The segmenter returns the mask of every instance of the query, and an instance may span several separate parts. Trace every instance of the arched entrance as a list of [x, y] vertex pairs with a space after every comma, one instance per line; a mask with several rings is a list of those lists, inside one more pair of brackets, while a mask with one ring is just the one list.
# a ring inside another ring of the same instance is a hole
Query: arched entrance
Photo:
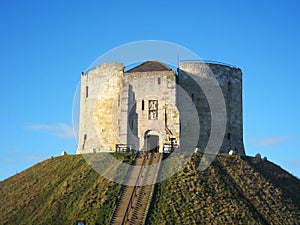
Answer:
[[145, 151], [158, 152], [159, 152], [159, 136], [158, 132], [152, 131], [148, 131], [145, 133], [144, 140], [144, 146]]
[[146, 138], [145, 142], [146, 146], [146, 151], [157, 152], [158, 152], [159, 146], [159, 136], [155, 135], [148, 135]]

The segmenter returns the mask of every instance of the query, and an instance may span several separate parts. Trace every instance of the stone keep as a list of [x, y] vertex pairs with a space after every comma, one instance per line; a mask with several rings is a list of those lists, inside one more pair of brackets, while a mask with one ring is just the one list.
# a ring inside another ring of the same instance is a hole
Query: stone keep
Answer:
[[209, 104], [204, 94], [193, 78], [193, 76], [205, 78], [208, 67], [215, 76], [223, 93], [226, 105], [227, 119], [226, 131], [220, 151], [222, 153], [228, 153], [231, 149], [237, 154], [244, 155], [242, 112], [242, 73], [240, 69], [227, 65], [215, 63], [193, 62], [181, 62], [176, 72], [159, 61], [148, 61], [126, 71], [123, 64], [113, 62], [105, 63], [85, 73], [82, 73], [81, 80], [80, 105], [80, 115], [78, 153], [107, 152], [121, 151], [131, 149], [139, 151], [153, 150], [161, 152], [165, 152], [180, 146], [180, 129], [188, 124], [181, 124], [180, 113], [177, 106], [178, 102], [178, 88], [184, 88], [197, 110], [200, 127], [197, 147], [201, 150], [205, 149], [211, 131], [211, 120]]

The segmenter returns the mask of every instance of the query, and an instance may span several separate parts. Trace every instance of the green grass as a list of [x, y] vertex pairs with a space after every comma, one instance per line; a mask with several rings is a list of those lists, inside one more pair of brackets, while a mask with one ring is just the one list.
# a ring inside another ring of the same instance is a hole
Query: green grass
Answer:
[[278, 178], [269, 173], [263, 173], [258, 171], [259, 164], [265, 164], [265, 170], [274, 170], [272, 162], [263, 162], [257, 163], [250, 157], [219, 155], [208, 169], [202, 172], [198, 172], [197, 167], [201, 159], [201, 155], [197, 153], [183, 169], [174, 176], [156, 185], [155, 195], [151, 204], [151, 210], [148, 215], [147, 224], [299, 224], [300, 220], [300, 212], [299, 208], [300, 182], [299, 180], [278, 167], [278, 173], [283, 174], [285, 178], [291, 180], [289, 188], [289, 196], [286, 194], [283, 186], [278, 185]]
[[[203, 172], [199, 172], [197, 168], [201, 158], [201, 154], [195, 154], [183, 169], [168, 179], [156, 185], [147, 220], [147, 224], [276, 224], [300, 224], [300, 180], [268, 161], [257, 162], [253, 157], [218, 155], [212, 165]], [[69, 155], [49, 159], [30, 168], [0, 183], [0, 213], [1, 217], [0, 224], [70, 224], [74, 225], [76, 220], [86, 220], [88, 225], [95, 224], [107, 224], [118, 195], [120, 194], [121, 186], [99, 175], [88, 165], [81, 155]], [[124, 162], [132, 163], [132, 154], [114, 153], [114, 157]]]
[[[0, 210], [1, 219], [0, 224], [74, 224], [76, 220], [81, 219], [87, 220], [88, 224], [105, 224], [108, 222], [112, 208], [122, 186], [102, 177], [91, 168], [80, 155], [71, 155], [69, 156], [63, 156], [49, 159], [32, 167], [31, 168], [0, 183], [0, 197], [1, 201]], [[131, 158], [131, 154], [114, 154], [115, 157], [125, 161], [130, 162]]]

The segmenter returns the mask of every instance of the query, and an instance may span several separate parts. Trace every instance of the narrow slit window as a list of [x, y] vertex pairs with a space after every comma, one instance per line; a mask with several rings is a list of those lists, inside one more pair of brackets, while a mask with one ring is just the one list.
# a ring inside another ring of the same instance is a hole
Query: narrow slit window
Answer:
[[161, 83], [161, 78], [159, 76], [158, 81], [158, 85], [162, 84]]
[[84, 138], [82, 148], [83, 150], [85, 147], [87, 136], [87, 134], [84, 134]]
[[86, 86], [86, 98], [88, 98], [88, 86]]
[[194, 102], [194, 94], [192, 93], [191, 97], [193, 102]]
[[142, 107], [141, 105], [143, 111], [144, 109], [144, 100], [142, 100]]
[[228, 85], [228, 92], [232, 91], [231, 90], [231, 82], [229, 80]]
[[227, 135], [227, 139], [230, 140], [231, 138], [231, 134], [229, 132]]

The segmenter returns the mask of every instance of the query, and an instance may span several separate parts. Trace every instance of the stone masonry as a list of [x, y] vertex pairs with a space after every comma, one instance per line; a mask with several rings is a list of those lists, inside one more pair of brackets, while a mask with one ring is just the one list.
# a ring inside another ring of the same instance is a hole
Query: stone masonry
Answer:
[[205, 80], [208, 72], [207, 67], [214, 74], [221, 88], [226, 104], [227, 120], [226, 131], [220, 152], [227, 153], [232, 150], [237, 154], [244, 155], [242, 111], [242, 73], [240, 69], [231, 66], [215, 63], [193, 62], [181, 62], [176, 72], [159, 61], [148, 61], [127, 71], [123, 64], [112, 62], [103, 64], [83, 74], [81, 78], [80, 111], [80, 120], [78, 153], [107, 152], [112, 152], [124, 149], [128, 149], [140, 151], [153, 150], [161, 152], [165, 152], [180, 146], [180, 129], [188, 124], [181, 124], [181, 113], [178, 107], [178, 88], [183, 88], [189, 96], [197, 110], [200, 127], [197, 147], [201, 150], [205, 149], [211, 131], [211, 117], [209, 104], [203, 92], [192, 77], [201, 77]]

